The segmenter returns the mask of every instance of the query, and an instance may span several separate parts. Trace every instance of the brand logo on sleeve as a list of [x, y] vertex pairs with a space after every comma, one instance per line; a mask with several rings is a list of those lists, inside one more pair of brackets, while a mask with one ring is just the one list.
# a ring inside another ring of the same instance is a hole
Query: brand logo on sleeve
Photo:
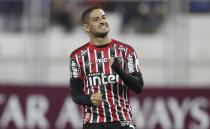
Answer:
[[132, 56], [130, 54], [127, 59], [128, 59], [128, 64], [127, 62], [128, 68], [128, 72], [130, 73], [134, 72], [134, 61]]
[[72, 77], [76, 78], [79, 77], [79, 72], [77, 63], [73, 60], [71, 60], [71, 71]]

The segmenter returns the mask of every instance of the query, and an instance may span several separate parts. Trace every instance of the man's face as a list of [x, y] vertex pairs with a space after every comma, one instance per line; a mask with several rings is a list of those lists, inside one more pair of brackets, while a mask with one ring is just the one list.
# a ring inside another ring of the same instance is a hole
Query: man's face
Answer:
[[101, 9], [96, 9], [92, 11], [89, 15], [89, 19], [87, 25], [88, 30], [87, 28], [86, 31], [89, 33], [91, 33], [97, 37], [105, 37], [109, 32], [109, 26], [107, 21], [105, 12]]

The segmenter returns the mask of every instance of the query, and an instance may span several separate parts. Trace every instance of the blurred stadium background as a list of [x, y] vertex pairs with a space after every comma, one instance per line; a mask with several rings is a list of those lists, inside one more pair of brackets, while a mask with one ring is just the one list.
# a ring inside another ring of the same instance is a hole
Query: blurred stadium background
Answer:
[[141, 95], [133, 95], [132, 100], [134, 119], [136, 123], [137, 129], [210, 129], [210, 24], [210, 0], [0, 0], [0, 129], [81, 129], [82, 123], [79, 108], [74, 104], [69, 96], [69, 69], [68, 60], [70, 52], [85, 43], [89, 40], [87, 36], [83, 31], [80, 25], [80, 16], [82, 11], [88, 6], [99, 5], [103, 7], [107, 12], [111, 28], [110, 36], [124, 42], [132, 45], [139, 54], [142, 71], [145, 82], [145, 89]]

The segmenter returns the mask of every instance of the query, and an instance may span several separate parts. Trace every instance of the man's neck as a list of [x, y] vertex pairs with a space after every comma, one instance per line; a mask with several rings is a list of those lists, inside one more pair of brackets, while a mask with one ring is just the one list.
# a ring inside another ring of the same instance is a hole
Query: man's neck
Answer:
[[97, 38], [99, 37], [95, 38], [91, 38], [91, 43], [96, 46], [104, 45], [110, 43], [111, 42], [111, 38], [110, 38], [107, 36], [103, 38]]

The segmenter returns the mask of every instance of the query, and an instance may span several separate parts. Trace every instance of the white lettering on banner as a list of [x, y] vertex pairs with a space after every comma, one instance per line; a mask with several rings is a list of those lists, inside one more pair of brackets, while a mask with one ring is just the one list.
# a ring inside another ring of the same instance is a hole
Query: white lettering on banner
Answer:
[[0, 128], [3, 129], [7, 128], [10, 122], [13, 122], [16, 128], [17, 126], [17, 129], [21, 129], [24, 128], [24, 118], [23, 113], [21, 109], [20, 103], [18, 98], [17, 95], [11, 95], [8, 99], [8, 101], [3, 111], [0, 121]]
[[164, 129], [170, 129], [172, 125], [172, 121], [171, 123], [170, 118], [166, 108], [167, 108], [167, 105], [163, 98], [157, 98], [156, 101], [154, 101], [153, 109], [151, 113], [152, 115], [151, 119], [150, 117], [150, 122], [149, 127], [150, 129], [154, 127], [155, 127], [155, 126], [157, 123], [163, 126], [161, 127]]
[[171, 113], [174, 118], [174, 121], [173, 128], [178, 129], [184, 129], [184, 125], [185, 119], [187, 115], [187, 114], [191, 107], [190, 103], [190, 99], [188, 98], [184, 99], [182, 104], [179, 105], [179, 103], [177, 99], [175, 98], [170, 97], [168, 100], [168, 106]]
[[78, 110], [78, 108], [75, 103], [73, 103], [71, 98], [69, 97], [67, 97], [66, 100], [65, 100], [61, 110], [55, 124], [56, 128], [60, 129], [64, 129], [67, 123], [71, 123], [73, 128], [75, 129], [79, 129], [82, 128], [82, 123], [81, 119], [83, 119], [79, 116], [81, 116]]
[[[81, 128], [82, 125], [81, 116], [78, 110], [78, 107], [74, 104], [70, 98], [71, 97], [67, 97], [61, 110], [55, 125], [52, 123], [52, 126], [50, 127], [48, 120], [45, 115], [49, 110], [49, 102], [48, 98], [42, 95], [31, 95], [27, 97], [26, 102], [26, 112], [25, 119], [22, 109], [19, 98], [17, 95], [10, 95], [6, 101], [6, 99], [2, 99], [0, 106], [5, 105], [1, 115], [0, 118], [0, 129], [7, 129], [7, 128], [11, 122], [14, 123], [15, 128], [20, 129], [26, 128], [33, 129], [37, 128], [38, 129], [48, 129], [52, 127], [53, 128], [55, 126], [59, 129], [64, 128], [67, 123], [71, 123], [69, 124], [76, 129], [77, 128]], [[1, 98], [6, 98], [4, 95], [0, 94]]]
[[205, 109], [209, 108], [210, 105], [208, 99], [201, 97], [197, 98], [196, 98], [192, 104], [191, 103], [192, 109], [190, 112], [191, 116], [198, 122], [191, 123], [189, 128], [192, 129], [209, 129], [210, 125], [210, 116], [209, 116], [210, 114], [203, 109]]
[[48, 121], [45, 116], [45, 115], [47, 112], [49, 108], [49, 104], [48, 100], [45, 96], [37, 95], [32, 95], [34, 96], [29, 96], [27, 100], [27, 106], [26, 110], [27, 120], [27, 127], [31, 128], [35, 128], [38, 127], [42, 129], [46, 129], [49, 128], [50, 125]]
[[137, 127], [138, 128], [142, 129], [143, 128], [148, 127], [149, 122], [146, 122], [146, 119], [150, 119], [147, 117], [151, 114], [150, 113], [152, 106], [152, 99], [148, 98], [145, 98], [143, 102], [141, 103], [144, 103], [140, 106], [139, 100], [135, 98], [132, 98], [131, 103], [132, 103], [132, 107], [133, 111], [132, 109], [134, 115], [135, 123]]
[[[210, 129], [210, 115], [208, 111], [210, 107], [210, 103], [208, 98], [202, 97], [197, 97], [191, 98], [187, 97], [180, 100], [175, 97], [166, 97], [166, 98], [155, 96], [157, 97], [146, 97], [141, 101], [137, 98], [132, 98], [131, 102], [134, 116], [134, 120], [137, 127], [136, 129], [144, 128], [145, 129], [155, 129], [158, 125], [162, 129]], [[48, 129], [52, 128], [57, 129], [65, 129], [68, 123], [73, 129], [77, 129], [82, 128], [82, 120], [80, 112], [76, 104], [72, 100], [68, 95], [65, 100], [61, 100], [63, 104], [59, 112], [56, 112], [57, 115], [56, 118], [47, 118], [46, 113], [49, 113], [50, 109], [49, 104], [49, 100], [46, 96], [42, 95], [31, 95], [26, 97], [26, 100], [20, 100], [18, 95], [14, 94], [7, 96], [1, 93], [0, 96], [2, 98], [0, 105], [0, 129], [8, 129], [10, 124], [14, 125], [14, 129], [21, 129], [25, 128], [34, 129]], [[48, 123], [52, 119], [56, 121], [53, 123]], [[22, 107], [22, 103], [26, 103], [26, 107]], [[24, 116], [23, 109], [26, 111]], [[186, 118], [190, 118], [190, 120], [186, 120]]]
[[[175, 98], [174, 97], [166, 98], [159, 97], [155, 98], [149, 97], [145, 97], [141, 104], [140, 104], [139, 100], [135, 98], [132, 98], [131, 103], [132, 101], [133, 110], [137, 128], [155, 129], [157, 125], [160, 125], [161, 129], [173, 128], [174, 129], [185, 129], [186, 126], [188, 129], [209, 129], [210, 127], [210, 123], [209, 125], [210, 118], [209, 114], [207, 110], [208, 109], [210, 105], [208, 99], [204, 97], [194, 98], [195, 99], [190, 98], [186, 98], [184, 99], [180, 102]], [[186, 116], [190, 116], [193, 120], [192, 120], [186, 125], [185, 120], [186, 122]]]
[[44, 129], [49, 128], [49, 124], [47, 120], [44, 115], [45, 115], [48, 110], [49, 105], [46, 97], [39, 95], [37, 95], [29, 96], [27, 100], [26, 101], [26, 117], [25, 119], [21, 108], [20, 101], [17, 95], [10, 95], [8, 99], [5, 107], [4, 108], [0, 121], [0, 128], [5, 129], [3, 128], [7, 128], [10, 123], [13, 122], [15, 127], [17, 127], [17, 129], [21, 129], [25, 127], [30, 128], [34, 128], [39, 127], [37, 128]]

